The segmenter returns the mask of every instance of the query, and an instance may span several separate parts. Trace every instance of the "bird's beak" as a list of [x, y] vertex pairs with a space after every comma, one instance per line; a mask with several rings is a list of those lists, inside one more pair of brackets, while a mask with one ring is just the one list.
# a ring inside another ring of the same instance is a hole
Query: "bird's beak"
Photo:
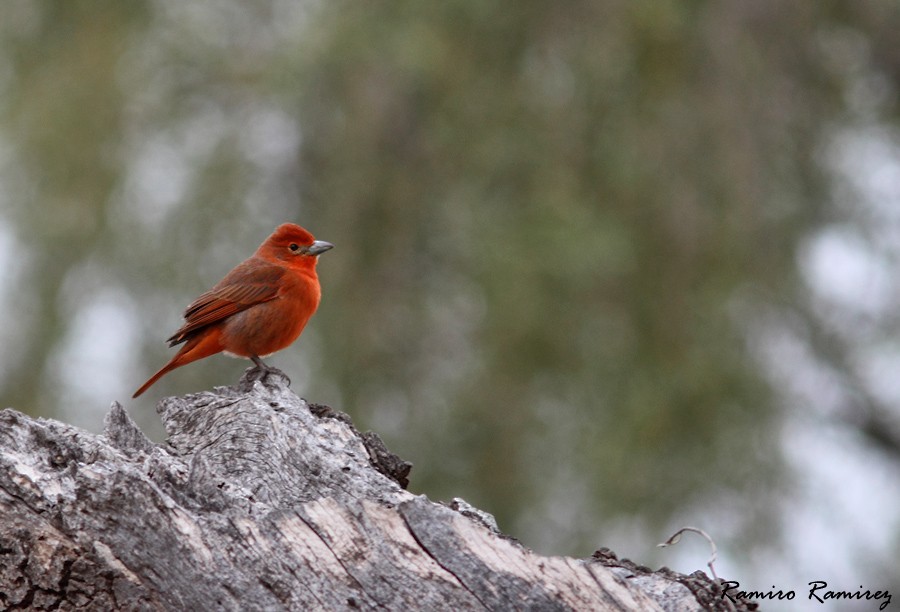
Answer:
[[326, 251], [332, 249], [334, 245], [328, 242], [316, 240], [308, 247], [307, 252], [310, 255], [317, 256]]

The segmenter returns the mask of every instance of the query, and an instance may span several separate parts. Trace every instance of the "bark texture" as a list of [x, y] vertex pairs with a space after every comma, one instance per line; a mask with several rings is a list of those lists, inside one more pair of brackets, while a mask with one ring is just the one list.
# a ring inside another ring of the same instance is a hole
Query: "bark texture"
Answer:
[[402, 610], [661, 610], [736, 609], [701, 571], [687, 577], [665, 570], [652, 572], [603, 551], [586, 560], [539, 556], [498, 531], [492, 517], [458, 499], [445, 505], [405, 491], [410, 465], [389, 452], [374, 433], [359, 434], [346, 415], [300, 400], [279, 373], [249, 369], [237, 386], [162, 400], [157, 407], [169, 437], [165, 445], [155, 445], [141, 433], [119, 403], [113, 403], [100, 436], [52, 420], [32, 419], [11, 409], [0, 411], [0, 605], [3, 609], [114, 610]]

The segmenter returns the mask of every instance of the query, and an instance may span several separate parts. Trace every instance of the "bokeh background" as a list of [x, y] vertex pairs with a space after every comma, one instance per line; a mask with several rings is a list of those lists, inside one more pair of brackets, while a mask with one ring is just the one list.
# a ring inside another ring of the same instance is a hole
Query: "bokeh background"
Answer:
[[158, 398], [235, 382], [247, 364], [220, 356], [174, 371], [136, 402], [131, 392], [173, 354], [162, 341], [180, 325], [182, 308], [250, 253], [282, 221], [296, 221], [337, 246], [319, 264], [324, 300], [301, 341], [271, 360], [291, 375], [298, 394], [349, 412], [359, 427], [379, 432], [392, 450], [414, 463], [411, 490], [438, 500], [458, 496], [496, 515], [503, 530], [543, 553], [587, 556], [603, 545], [644, 564], [706, 570], [707, 545], [697, 537], [660, 552], [654, 546], [684, 524], [705, 528], [720, 545], [719, 573], [756, 589], [796, 589], [818, 579], [842, 588], [900, 589], [900, 118], [900, 3], [890, 0], [806, 2], [626, 0], [520, 1], [166, 0], [6, 0], [0, 14], [0, 404], [99, 431], [111, 400], [121, 400], [146, 431], [163, 440], [153, 405]]

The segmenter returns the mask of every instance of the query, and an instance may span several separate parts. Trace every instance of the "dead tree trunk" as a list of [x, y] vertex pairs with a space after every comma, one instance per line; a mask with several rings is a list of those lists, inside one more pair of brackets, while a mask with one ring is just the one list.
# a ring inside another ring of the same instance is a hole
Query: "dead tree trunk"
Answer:
[[162, 400], [157, 408], [169, 435], [166, 445], [154, 445], [138, 429], [118, 403], [113, 404], [102, 435], [94, 435], [56, 421], [30, 418], [10, 409], [0, 412], [0, 603], [5, 609], [176, 610], [338, 610], [343, 609], [490, 610], [654, 610], [735, 609], [716, 584], [700, 572], [685, 577], [666, 570], [651, 572], [605, 552], [587, 560], [540, 556], [498, 532], [491, 516], [456, 500], [447, 506], [404, 490], [410, 466], [387, 451], [375, 434], [360, 434], [344, 414], [307, 403], [290, 391], [282, 375], [250, 369], [236, 387]]

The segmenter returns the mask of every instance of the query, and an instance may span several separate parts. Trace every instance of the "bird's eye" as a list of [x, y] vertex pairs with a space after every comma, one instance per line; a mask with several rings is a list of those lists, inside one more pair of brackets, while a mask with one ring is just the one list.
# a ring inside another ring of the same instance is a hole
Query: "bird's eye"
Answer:
[[289, 249], [293, 252], [295, 252], [299, 250], [299, 245], [295, 243], [291, 243], [289, 246]]

